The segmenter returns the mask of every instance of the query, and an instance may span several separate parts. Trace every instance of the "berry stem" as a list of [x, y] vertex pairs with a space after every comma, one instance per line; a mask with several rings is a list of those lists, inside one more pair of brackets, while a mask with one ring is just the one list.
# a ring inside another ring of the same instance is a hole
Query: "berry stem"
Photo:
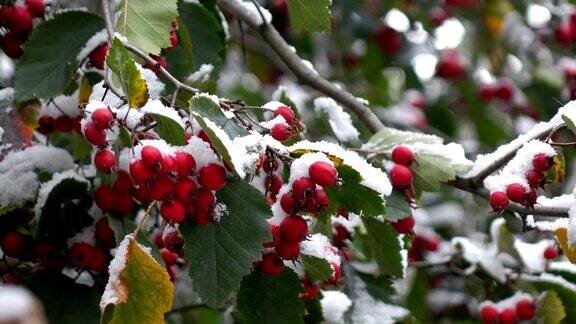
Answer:
[[141, 219], [133, 233], [134, 239], [137, 240], [137, 235], [144, 223], [147, 219], [148, 217], [151, 213], [153, 209], [157, 205], [158, 201], [153, 201], [148, 207], [144, 215]]

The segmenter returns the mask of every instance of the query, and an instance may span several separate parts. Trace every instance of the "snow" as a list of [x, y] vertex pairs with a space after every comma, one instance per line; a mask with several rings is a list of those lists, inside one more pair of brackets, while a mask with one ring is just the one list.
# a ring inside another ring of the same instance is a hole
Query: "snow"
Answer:
[[36, 218], [40, 217], [43, 208], [52, 190], [64, 180], [69, 179], [73, 179], [79, 182], [86, 183], [89, 187], [89, 182], [84, 178], [76, 173], [73, 169], [59, 173], [59, 172], [52, 174], [52, 179], [46, 182], [41, 185], [38, 193], [38, 197], [34, 209]]
[[[267, 110], [274, 111], [281, 107], [286, 107], [287, 105], [279, 101], [273, 100], [274, 101], [270, 101], [263, 105], [262, 108]], [[280, 89], [282, 88], [277, 88]], [[273, 96], [275, 96], [274, 94]], [[279, 97], [279, 94], [278, 95]]]
[[188, 152], [193, 155], [196, 162], [196, 169], [198, 170], [202, 168], [202, 167], [211, 163], [219, 163], [218, 158], [207, 143], [200, 138], [194, 136], [189, 139], [187, 144], [183, 151]]
[[501, 260], [498, 257], [498, 252], [496, 246], [493, 244], [483, 244], [479, 242], [474, 242], [466, 237], [454, 237], [450, 242], [457, 247], [461, 248], [463, 257], [468, 263], [480, 265], [486, 272], [501, 283], [505, 282], [506, 278], [506, 272]]
[[557, 262], [553, 262], [549, 264], [549, 269], [551, 270], [567, 272], [574, 274], [576, 274], [576, 265], [568, 261], [561, 261]]
[[[272, 17], [271, 13], [266, 9], [259, 5], [258, 4], [258, 9], [255, 4], [248, 0], [247, 1], [235, 0], [233, 1], [237, 2], [241, 7], [243, 7], [245, 11], [250, 17], [250, 19], [260, 25], [261, 24], [271, 23]], [[264, 17], [264, 21], [262, 20], [262, 16]]]
[[352, 302], [347, 295], [339, 291], [322, 291], [322, 298], [320, 302], [325, 323], [336, 324], [341, 324], [345, 323], [344, 315], [352, 304]]
[[572, 206], [568, 211], [569, 218], [568, 220], [567, 235], [567, 239], [569, 246], [573, 246], [576, 242], [576, 206]]
[[550, 246], [554, 245], [554, 241], [550, 240], [541, 240], [535, 243], [527, 243], [522, 241], [518, 239], [514, 239], [514, 246], [516, 250], [517, 250], [524, 265], [526, 269], [531, 272], [538, 272], [536, 273], [545, 272], [548, 262], [544, 257], [544, 250]]
[[544, 207], [552, 207], [569, 208], [576, 205], [576, 198], [573, 193], [571, 194], [566, 194], [550, 198], [543, 196], [539, 196], [536, 203]]
[[42, 320], [43, 314], [41, 309], [41, 305], [29, 291], [20, 286], [8, 285], [0, 285], [0, 322], [5, 323], [44, 323], [46, 320]]
[[323, 141], [317, 142], [310, 142], [305, 140], [296, 143], [287, 149], [291, 151], [300, 150], [300, 149], [318, 151], [342, 159], [343, 164], [347, 165], [359, 172], [362, 178], [361, 184], [385, 196], [391, 195], [392, 187], [388, 178], [387, 174], [380, 169], [376, 168], [371, 165], [363, 158], [355, 152], [348, 151], [337, 144]]
[[133, 159], [140, 160], [141, 156], [142, 149], [147, 146], [151, 146], [157, 148], [161, 152], [163, 156], [167, 156], [174, 155], [175, 152], [173, 147], [169, 144], [163, 140], [141, 140], [138, 145], [134, 146], [133, 151], [134, 152]]
[[78, 106], [78, 91], [75, 91], [72, 95], [68, 96], [64, 95], [60, 95], [54, 98], [49, 102], [44, 102], [40, 111], [39, 116], [49, 116], [55, 118], [65, 115], [69, 117], [75, 117], [80, 114], [80, 110]]
[[300, 245], [301, 250], [301, 254], [313, 256], [327, 260], [330, 264], [334, 263], [340, 265], [341, 260], [338, 252], [337, 248], [331, 245], [330, 240], [325, 235], [318, 233], [312, 235], [306, 240], [302, 241]]
[[520, 291], [518, 291], [513, 295], [496, 303], [492, 301], [485, 301], [479, 304], [479, 310], [488, 305], [492, 306], [500, 312], [505, 309], [510, 308], [515, 309], [518, 302], [523, 299], [534, 300], [533, 296], [527, 293]]
[[125, 268], [127, 260], [128, 248], [130, 244], [134, 239], [134, 235], [130, 234], [125, 236], [116, 249], [115, 255], [108, 268], [109, 278], [100, 302], [100, 307], [103, 311], [108, 304], [117, 304], [122, 302], [126, 302], [128, 295], [128, 288], [122, 280], [121, 275], [122, 270]]
[[142, 77], [145, 81], [147, 85], [149, 97], [149, 100], [156, 100], [161, 98], [161, 94], [165, 87], [164, 83], [161, 82], [156, 74], [152, 70], [144, 68], [140, 65], [136, 64], [137, 69], [139, 70]]
[[359, 138], [359, 132], [352, 123], [352, 119], [350, 115], [344, 111], [342, 107], [334, 99], [327, 97], [321, 97], [314, 100], [314, 105], [317, 112], [323, 112], [327, 114], [329, 123], [332, 130], [338, 140], [344, 142], [357, 141]]
[[184, 123], [182, 119], [178, 113], [174, 108], [164, 106], [164, 104], [159, 100], [149, 100], [139, 111], [145, 114], [155, 114], [163, 116], [170, 119], [174, 121], [184, 128]]
[[456, 306], [465, 304], [468, 299], [468, 295], [462, 292], [447, 290], [449, 289], [434, 289], [428, 293], [426, 303], [434, 313], [438, 313], [444, 310], [452, 308]]
[[[118, 97], [110, 90], [106, 91], [105, 83], [104, 80], [92, 86], [92, 91], [89, 98], [89, 102], [94, 101], [103, 101], [106, 106], [111, 107], [118, 107], [123, 104], [123, 101]], [[104, 97], [105, 92], [106, 96]]]
[[572, 283], [561, 277], [548, 273], [543, 273], [538, 275], [521, 274], [520, 278], [529, 282], [538, 282], [542, 281], [554, 284], [558, 284], [566, 289], [570, 290], [574, 293], [576, 293], [576, 284]]
[[273, 118], [269, 120], [266, 120], [259, 122], [259, 125], [264, 128], [268, 129], [272, 129], [275, 125], [280, 124], [284, 124], [288, 125], [287, 121], [285, 119], [282, 115], [278, 115]]
[[352, 323], [373, 324], [390, 324], [395, 323], [399, 320], [404, 318], [409, 315], [408, 310], [396, 305], [387, 304], [379, 300], [374, 299], [367, 291], [365, 283], [360, 279], [354, 279], [354, 292], [356, 297], [353, 301], [353, 308], [351, 318]]
[[332, 216], [331, 218], [333, 226], [337, 224], [339, 224], [343, 226], [352, 236], [355, 232], [355, 228], [359, 227], [362, 225], [362, 221], [359, 215], [353, 213], [349, 213], [348, 218], [347, 220], [345, 217], [339, 216], [338, 217]]
[[7, 88], [0, 89], [0, 101], [7, 101], [12, 102], [13, 98], [14, 90], [12, 87], [5, 87]]
[[79, 232], [74, 236], [67, 240], [67, 245], [69, 248], [76, 243], [80, 243], [82, 242], [87, 243], [93, 246], [96, 246], [95, 229], [93, 225], [85, 227], [81, 232]]
[[533, 227], [541, 231], [555, 231], [555, 230], [568, 227], [568, 218], [556, 218], [550, 221], [544, 220], [540, 220], [536, 221], [533, 215], [527, 215], [526, 220], [526, 224], [531, 227]]
[[80, 62], [86, 58], [95, 48], [104, 43], [108, 41], [108, 36], [105, 28], [102, 30], [96, 33], [90, 38], [82, 49], [77, 56], [76, 59], [77, 62]]
[[187, 77], [187, 81], [193, 83], [199, 82], [202, 83], [208, 81], [213, 70], [214, 70], [214, 66], [211, 64], [202, 64], [198, 70], [192, 73]]

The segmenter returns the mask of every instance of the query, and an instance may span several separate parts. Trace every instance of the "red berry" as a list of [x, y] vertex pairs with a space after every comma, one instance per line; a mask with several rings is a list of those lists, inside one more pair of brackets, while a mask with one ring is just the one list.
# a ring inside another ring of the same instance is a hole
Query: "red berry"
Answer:
[[434, 252], [438, 250], [440, 243], [440, 239], [437, 237], [430, 237], [432, 238], [427, 238], [425, 241], [425, 249], [430, 252]]
[[124, 214], [132, 211], [133, 203], [132, 197], [130, 194], [126, 193], [116, 193], [114, 211]]
[[527, 299], [521, 299], [516, 305], [516, 312], [519, 320], [530, 320], [534, 318], [536, 314], [537, 307], [533, 300]]
[[393, 162], [397, 164], [406, 166], [410, 166], [415, 160], [414, 154], [411, 149], [405, 146], [401, 145], [399, 145], [394, 148], [391, 153], [391, 158]]
[[526, 200], [527, 192], [524, 186], [518, 183], [512, 183], [507, 186], [506, 190], [506, 194], [511, 201], [521, 204], [525, 204]]
[[529, 170], [525, 175], [525, 177], [528, 183], [531, 188], [536, 188], [541, 185], [543, 180], [544, 180], [545, 176], [543, 172], [535, 170]]
[[12, 15], [12, 7], [6, 6], [0, 6], [0, 27], [3, 26], [5, 26], [8, 22]]
[[174, 185], [170, 179], [166, 177], [160, 178], [151, 185], [150, 192], [150, 198], [158, 201], [170, 199], [174, 190]]
[[98, 243], [102, 246], [108, 249], [112, 248], [116, 245], [115, 240], [115, 236], [114, 232], [110, 226], [107, 217], [102, 217], [94, 224], [95, 228], [95, 237]]
[[160, 211], [162, 218], [169, 222], [174, 223], [182, 223], [185, 219], [185, 209], [182, 203], [178, 201], [166, 201], [162, 203]]
[[177, 46], [178, 42], [178, 36], [176, 31], [171, 31], [170, 34], [170, 39], [171, 47], [167, 48], [170, 49], [171, 49]]
[[19, 39], [16, 34], [12, 32], [8, 32], [1, 38], [2, 48], [4, 52], [8, 57], [13, 58], [19, 58], [23, 54], [22, 43]]
[[279, 106], [274, 112], [274, 117], [278, 116], [279, 115], [283, 117], [288, 124], [293, 124], [295, 119], [295, 115], [293, 110], [290, 107], [286, 106]]
[[391, 182], [394, 187], [401, 190], [407, 189], [411, 187], [413, 180], [413, 174], [411, 170], [407, 167], [402, 165], [394, 165], [389, 173]]
[[548, 247], [547, 247], [544, 252], [544, 258], [548, 260], [552, 260], [556, 258], [558, 256], [559, 250], [558, 252], [558, 248], [556, 245], [552, 245]]
[[508, 81], [503, 81], [496, 90], [495, 95], [494, 93], [495, 96], [503, 101], [508, 102], [512, 99], [512, 97], [514, 89], [513, 85]]
[[305, 277], [306, 278], [301, 279], [301, 283], [305, 291], [305, 294], [300, 297], [303, 300], [307, 301], [314, 300], [320, 291], [321, 289], [321, 285], [319, 284], [312, 284], [311, 280], [309, 278]]
[[70, 262], [74, 267], [83, 268], [88, 266], [89, 260], [93, 253], [93, 247], [87, 243], [83, 242], [74, 243], [70, 249], [69, 256]]
[[466, 72], [465, 66], [460, 57], [457, 51], [453, 50], [447, 50], [442, 54], [436, 67], [436, 76], [449, 80], [454, 80], [462, 78]]
[[109, 43], [102, 43], [102, 44], [95, 48], [89, 55], [89, 60], [91, 65], [96, 68], [101, 70], [104, 68], [104, 64], [109, 47]]
[[475, 5], [477, 0], [445, 0], [446, 4], [451, 6], [463, 8], [469, 8], [474, 6]]
[[169, 266], [176, 264], [179, 257], [178, 254], [168, 250], [169, 249], [164, 248], [160, 250], [161, 256], [162, 258], [168, 267]]
[[91, 119], [95, 127], [99, 129], [108, 129], [111, 125], [114, 119], [114, 116], [112, 112], [107, 108], [98, 108], [92, 112]]
[[11, 15], [7, 21], [8, 29], [12, 32], [18, 37], [25, 38], [33, 28], [33, 22], [31, 13], [23, 6], [14, 6], [11, 11]]
[[131, 177], [135, 184], [141, 184], [152, 179], [154, 176], [154, 171], [150, 168], [141, 160], [136, 160], [130, 164], [129, 168]]
[[96, 189], [95, 194], [95, 200], [98, 206], [104, 211], [110, 211], [115, 208], [116, 200], [116, 194], [112, 188], [108, 185], [102, 185]]
[[174, 188], [174, 191], [176, 198], [182, 202], [185, 202], [190, 201], [197, 190], [197, 186], [195, 182], [189, 179], [182, 179], [181, 181], [177, 182]]
[[40, 263], [45, 269], [53, 271], [61, 271], [65, 265], [66, 259], [62, 251], [55, 246], [49, 243], [41, 242], [36, 247], [36, 255], [38, 258]]
[[129, 193], [131, 190], [133, 186], [132, 178], [130, 176], [126, 171], [120, 170], [119, 170], [117, 174], [117, 178], [114, 182], [112, 187], [115, 191], [123, 193]]
[[495, 85], [489, 84], [484, 84], [480, 86], [480, 98], [485, 102], [490, 102], [494, 97], [496, 93], [497, 89]]
[[92, 144], [96, 146], [104, 146], [106, 143], [106, 131], [102, 129], [97, 128], [94, 124], [90, 123], [89, 123], [85, 126], [84, 130], [84, 134], [87, 140]]
[[499, 324], [513, 324], [516, 322], [517, 318], [516, 310], [513, 308], [507, 308], [502, 311], [499, 315]]
[[533, 157], [532, 164], [537, 171], [545, 172], [547, 171], [552, 167], [553, 163], [553, 159], [542, 153], [538, 153], [540, 154], [537, 154]]
[[175, 155], [176, 165], [178, 173], [178, 175], [182, 177], [186, 177], [192, 173], [195, 170], [196, 166], [196, 162], [194, 158], [191, 154], [184, 152], [177, 152]]
[[491, 194], [489, 200], [491, 206], [493, 211], [496, 212], [501, 212], [507, 208], [509, 203], [509, 201], [508, 197], [505, 192], [497, 191], [492, 193]]
[[43, 17], [45, 12], [45, 5], [43, 0], [25, 0], [25, 4], [28, 10], [33, 17]]
[[102, 248], [98, 247], [92, 247], [91, 253], [89, 258], [87, 262], [87, 268], [96, 273], [101, 272], [105, 270], [108, 263], [108, 257], [106, 253]]
[[162, 159], [160, 163], [160, 174], [163, 175], [167, 175], [171, 177], [176, 178], [178, 174], [177, 168], [178, 170], [177, 162], [175, 158], [175, 157], [168, 155], [162, 157]]
[[301, 217], [297, 215], [292, 215], [285, 218], [280, 225], [279, 230], [281, 236], [283, 241], [290, 243], [296, 243], [300, 242], [305, 239], [308, 232], [308, 226], [305, 220]]
[[144, 146], [141, 151], [141, 158], [145, 165], [152, 168], [155, 167], [159, 166], [162, 160], [162, 155], [159, 149], [153, 146]]
[[574, 38], [575, 31], [573, 26], [567, 21], [563, 21], [565, 22], [562, 22], [555, 28], [554, 33], [555, 38], [558, 43], [564, 46], [569, 46], [572, 42]]
[[406, 234], [411, 232], [412, 231], [415, 224], [415, 218], [411, 215], [408, 216], [408, 217], [401, 219], [396, 222], [393, 222], [392, 225], [397, 232], [401, 234]]
[[283, 195], [280, 200], [280, 204], [282, 208], [287, 214], [291, 214], [295, 212], [297, 208], [298, 203], [297, 202], [294, 198], [291, 193], [286, 193], [288, 194]]
[[211, 223], [212, 221], [212, 211], [210, 210], [198, 210], [196, 214], [194, 216], [194, 220], [200, 225], [207, 225]]
[[201, 186], [207, 189], [212, 190], [219, 190], [225, 186], [226, 182], [226, 170], [221, 166], [217, 164], [212, 163], [205, 166], [200, 169], [199, 174], [198, 180]]
[[297, 199], [301, 201], [306, 199], [311, 196], [313, 192], [316, 188], [315, 185], [310, 178], [303, 177], [298, 179], [293, 182], [292, 187], [293, 196]]
[[376, 41], [382, 51], [390, 55], [394, 55], [398, 52], [402, 45], [402, 39], [399, 33], [394, 29], [388, 26], [384, 25], [379, 28], [375, 36]]
[[65, 115], [64, 115], [57, 117], [54, 123], [54, 128], [56, 131], [64, 133], [69, 132], [74, 128], [73, 120], [69, 117]]
[[115, 153], [108, 149], [101, 149], [95, 154], [94, 159], [94, 164], [97, 170], [101, 172], [109, 175], [116, 166], [116, 160]]
[[47, 136], [54, 132], [54, 125], [55, 121], [53, 117], [45, 115], [41, 116], [38, 120], [38, 126], [37, 131], [42, 134]]
[[343, 247], [347, 243], [344, 241], [351, 239], [351, 235], [348, 231], [347, 228], [342, 225], [343, 224], [335, 223], [332, 238], [333, 245], [339, 248]]
[[150, 200], [150, 187], [146, 184], [142, 184], [138, 186], [134, 192], [134, 198], [140, 202], [144, 202]]
[[204, 211], [212, 209], [212, 208], [216, 201], [216, 199], [212, 191], [209, 190], [204, 188], [200, 188], [197, 192], [197, 199], [196, 203], [199, 210], [204, 210]]
[[493, 306], [491, 305], [484, 305], [480, 311], [480, 316], [484, 324], [496, 324], [498, 321], [499, 313], [497, 309]]
[[162, 57], [155, 55], [150, 54], [152, 55], [149, 56], [157, 62], [154, 64], [147, 63], [143, 65], [143, 67], [152, 70], [156, 75], [160, 75], [160, 67], [163, 67], [165, 70], [168, 66], [166, 60]]
[[177, 230], [175, 230], [167, 233], [166, 234], [163, 238], [163, 246], [167, 249], [173, 252], [177, 252], [181, 250], [184, 244], [184, 240], [183, 239], [179, 234]]
[[309, 176], [312, 181], [317, 184], [323, 187], [328, 187], [333, 185], [336, 181], [338, 174], [336, 168], [332, 164], [322, 161], [317, 161], [310, 165], [309, 170]]
[[18, 285], [22, 284], [22, 278], [21, 278], [17, 275], [13, 273], [7, 273], [3, 276], [2, 277], [2, 281], [5, 283], [14, 285]]
[[314, 191], [311, 196], [306, 201], [306, 209], [311, 213], [316, 213], [324, 211], [328, 206], [330, 201], [327, 195], [324, 190], [319, 189], [319, 190]]
[[274, 125], [270, 131], [271, 136], [275, 139], [281, 142], [288, 140], [291, 136], [292, 135], [292, 131], [291, 127], [286, 124], [282, 123], [281, 123]]
[[299, 242], [292, 242], [294, 243], [286, 242], [280, 242], [280, 243], [276, 245], [275, 250], [280, 257], [281, 258], [285, 260], [296, 260], [298, 257], [300, 253], [300, 247]]
[[283, 272], [285, 267], [284, 263], [280, 257], [275, 253], [268, 253], [263, 255], [262, 259], [261, 268], [263, 273], [268, 276], [274, 276], [278, 275]]
[[268, 176], [265, 181], [265, 187], [267, 192], [271, 197], [275, 197], [278, 193], [283, 184], [283, 180], [280, 176], [276, 174], [271, 174], [273, 175]]
[[26, 246], [24, 236], [18, 232], [12, 231], [5, 234], [2, 238], [1, 247], [4, 254], [11, 257], [18, 257], [24, 250]]

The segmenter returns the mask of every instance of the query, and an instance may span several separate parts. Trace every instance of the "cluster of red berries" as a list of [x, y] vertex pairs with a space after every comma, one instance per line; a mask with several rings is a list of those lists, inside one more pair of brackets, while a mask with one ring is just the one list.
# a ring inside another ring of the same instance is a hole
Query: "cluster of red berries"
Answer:
[[460, 79], [464, 77], [466, 73], [466, 67], [465, 63], [458, 52], [454, 49], [450, 49], [444, 51], [440, 56], [436, 67], [435, 76], [448, 80], [456, 80]]
[[283, 117], [284, 121], [277, 123], [270, 128], [270, 135], [275, 139], [282, 142], [289, 140], [294, 134], [296, 134], [300, 126], [299, 122], [295, 115], [294, 111], [289, 107], [285, 105], [281, 105], [276, 108], [273, 113], [273, 117], [275, 118], [279, 116]]
[[38, 127], [35, 129], [40, 133], [47, 136], [55, 132], [67, 133], [73, 130], [80, 134], [81, 134], [81, 122], [82, 116], [80, 115], [73, 117], [69, 116], [65, 114], [63, 114], [55, 118], [49, 115], [44, 115], [39, 117], [38, 122]]
[[264, 173], [264, 194], [268, 202], [271, 204], [275, 203], [280, 189], [284, 183], [281, 175], [283, 170], [282, 166], [282, 162], [278, 159], [270, 155], [264, 154], [259, 155], [260, 160], [256, 168], [256, 175]]
[[0, 36], [0, 41], [3, 51], [8, 57], [15, 58], [19, 58], [23, 53], [22, 45], [26, 42], [30, 33], [33, 28], [33, 17], [43, 17], [45, 13], [45, 5], [43, 0], [26, 0], [24, 5], [8, 6], [4, 6], [0, 7], [0, 27], [6, 27], [8, 31], [2, 36]]
[[440, 245], [440, 240], [437, 236], [425, 235], [421, 234], [417, 234], [412, 237], [410, 247], [408, 251], [408, 260], [411, 262], [416, 262], [424, 260], [424, 255], [429, 252], [433, 252], [437, 251]]
[[539, 186], [543, 188], [546, 183], [546, 173], [553, 165], [553, 158], [542, 153], [539, 153], [534, 156], [532, 160], [533, 169], [526, 172], [524, 176], [530, 188], [528, 189], [523, 185], [519, 183], [512, 183], [507, 185], [505, 192], [501, 191], [496, 191], [492, 192], [489, 199], [493, 212], [501, 212], [507, 208], [510, 201], [529, 207], [533, 207], [536, 202], [537, 196], [536, 190]]
[[389, 170], [389, 175], [392, 186], [396, 189], [405, 193], [407, 200], [412, 201], [413, 183], [414, 178], [413, 173], [410, 167], [414, 162], [416, 162], [414, 154], [412, 150], [406, 146], [402, 145], [398, 145], [391, 151], [391, 160], [395, 163]]
[[492, 101], [494, 99], [498, 99], [505, 103], [510, 103], [513, 98], [514, 92], [514, 86], [511, 82], [507, 80], [503, 80], [497, 84], [484, 84], [480, 86], [480, 96], [483, 101], [488, 102]]
[[513, 324], [520, 320], [533, 320], [537, 312], [537, 307], [533, 299], [523, 298], [516, 302], [515, 306], [511, 306], [500, 310], [493, 303], [485, 303], [480, 310], [480, 316], [484, 324]]
[[157, 233], [154, 239], [155, 244], [160, 251], [160, 254], [166, 266], [168, 272], [172, 281], [176, 280], [177, 274], [176, 268], [177, 270], [178, 265], [182, 263], [184, 256], [184, 240], [176, 228], [170, 227], [168, 231]]
[[572, 12], [568, 18], [559, 22], [554, 29], [554, 33], [555, 39], [559, 44], [565, 46], [569, 46], [576, 41], [576, 12]]

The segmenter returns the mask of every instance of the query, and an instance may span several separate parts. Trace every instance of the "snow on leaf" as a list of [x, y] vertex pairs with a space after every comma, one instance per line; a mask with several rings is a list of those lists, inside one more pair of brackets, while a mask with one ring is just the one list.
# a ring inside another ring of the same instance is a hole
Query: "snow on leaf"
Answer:
[[[571, 306], [576, 305], [576, 285], [573, 283], [568, 281], [561, 277], [547, 273], [541, 273], [543, 274], [535, 275], [523, 274], [519, 277], [519, 281], [528, 285], [541, 291], [555, 291], [564, 305]], [[576, 318], [576, 307], [565, 307], [566, 314], [566, 318], [571, 319]]]
[[157, 263], [146, 248], [137, 243], [132, 235], [128, 235], [123, 240], [117, 250], [115, 257], [111, 262], [109, 268], [110, 276], [99, 307], [104, 310], [103, 323], [164, 323], [164, 314], [170, 310], [172, 306], [174, 288], [164, 267]]
[[185, 141], [184, 123], [176, 110], [170, 107], [164, 106], [160, 100], [149, 100], [140, 111], [145, 114], [151, 115], [157, 123], [155, 130], [158, 132], [159, 136], [167, 142], [174, 145], [183, 145]]
[[504, 266], [502, 262], [498, 257], [498, 250], [494, 244], [483, 244], [476, 242], [464, 237], [454, 237], [451, 242], [454, 245], [462, 251], [463, 258], [468, 262], [472, 264], [478, 264], [487, 273], [500, 282], [505, 282], [506, 278], [506, 274]]
[[366, 228], [369, 243], [375, 259], [379, 267], [382, 274], [398, 277], [402, 277], [404, 272], [404, 267], [402, 263], [401, 248], [400, 243], [398, 239], [398, 235], [390, 224], [382, 222], [374, 218], [364, 218], [363, 221]]
[[352, 118], [334, 99], [327, 97], [322, 97], [314, 99], [314, 104], [316, 111], [326, 113], [328, 116], [328, 121], [333, 132], [339, 141], [345, 142], [356, 141], [359, 139], [359, 132], [352, 123]]

